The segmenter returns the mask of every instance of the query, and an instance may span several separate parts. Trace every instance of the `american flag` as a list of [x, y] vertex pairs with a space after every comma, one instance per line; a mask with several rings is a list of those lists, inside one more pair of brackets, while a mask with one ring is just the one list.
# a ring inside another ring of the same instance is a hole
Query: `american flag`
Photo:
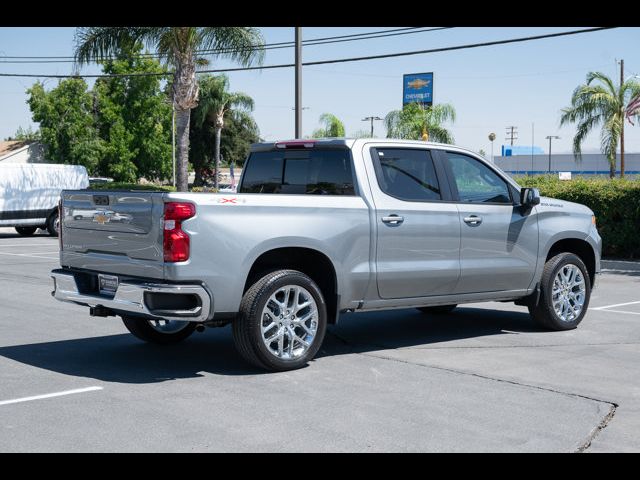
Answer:
[[630, 118], [634, 115], [640, 115], [640, 94], [639, 94], [631, 100], [626, 109], [626, 117], [633, 126], [634, 124]]

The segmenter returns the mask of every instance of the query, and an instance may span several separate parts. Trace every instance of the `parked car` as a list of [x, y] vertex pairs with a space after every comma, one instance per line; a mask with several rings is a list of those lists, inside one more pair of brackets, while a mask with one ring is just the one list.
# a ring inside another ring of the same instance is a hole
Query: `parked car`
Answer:
[[[449, 313], [459, 304], [483, 301], [509, 301], [527, 307], [535, 321], [545, 329], [562, 330], [576, 328], [587, 312], [591, 290], [600, 267], [601, 241], [592, 211], [583, 205], [539, 196], [537, 189], [523, 188], [494, 165], [473, 152], [450, 145], [410, 141], [365, 139], [330, 139], [257, 144], [252, 147], [236, 193], [91, 192], [66, 190], [62, 195], [62, 229], [61, 268], [53, 271], [55, 299], [89, 306], [92, 316], [120, 315], [129, 331], [145, 341], [164, 344], [182, 341], [197, 329], [231, 323], [236, 348], [248, 362], [270, 371], [300, 368], [315, 356], [323, 340], [327, 324], [337, 322], [341, 313], [414, 307], [427, 314]], [[132, 216], [128, 224], [108, 221], [115, 214]], [[91, 212], [92, 220], [75, 218], [81, 211]], [[96, 220], [94, 210], [104, 211]]]
[[33, 235], [38, 228], [46, 228], [51, 236], [57, 236], [59, 231], [58, 210], [58, 204], [62, 189], [83, 189], [89, 187], [89, 180], [85, 167], [74, 165], [48, 164], [20, 164], [16, 163], [6, 164], [0, 163], [0, 226], [8, 227], [14, 227], [19, 234], [24, 236]]

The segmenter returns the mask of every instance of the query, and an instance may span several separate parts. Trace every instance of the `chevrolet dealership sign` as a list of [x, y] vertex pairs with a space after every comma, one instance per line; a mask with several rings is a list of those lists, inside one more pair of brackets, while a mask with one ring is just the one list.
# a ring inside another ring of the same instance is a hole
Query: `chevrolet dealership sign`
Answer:
[[403, 77], [403, 106], [410, 103], [419, 103], [425, 106], [431, 106], [433, 103], [433, 72], [428, 73], [406, 74]]

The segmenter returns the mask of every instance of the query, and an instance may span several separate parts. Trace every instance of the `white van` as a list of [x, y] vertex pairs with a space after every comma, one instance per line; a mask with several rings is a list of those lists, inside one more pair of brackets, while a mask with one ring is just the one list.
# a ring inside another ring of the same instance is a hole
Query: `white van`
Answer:
[[0, 162], [0, 226], [13, 226], [20, 235], [32, 235], [39, 228], [46, 228], [52, 236], [57, 236], [59, 231], [58, 212], [57, 208], [62, 189], [86, 189], [89, 185], [89, 179], [85, 166], [54, 164], [29, 164], [7, 163]]

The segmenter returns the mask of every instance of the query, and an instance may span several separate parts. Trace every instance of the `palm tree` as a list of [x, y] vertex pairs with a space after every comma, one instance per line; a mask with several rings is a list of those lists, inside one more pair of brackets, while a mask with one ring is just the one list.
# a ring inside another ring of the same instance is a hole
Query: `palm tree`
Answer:
[[312, 138], [345, 137], [345, 131], [344, 124], [334, 115], [330, 113], [323, 113], [319, 118], [320, 123], [324, 124], [324, 127], [316, 130], [312, 133]]
[[229, 82], [227, 75], [202, 77], [200, 82], [201, 86], [201, 94], [200, 105], [194, 112], [194, 121], [198, 126], [202, 126], [206, 120], [214, 125], [215, 145], [215, 188], [218, 188], [218, 175], [220, 159], [220, 147], [221, 133], [224, 126], [225, 115], [233, 111], [237, 117], [248, 114], [254, 107], [254, 102], [252, 98], [246, 94], [241, 92], [228, 92]]
[[602, 124], [601, 139], [601, 151], [606, 156], [610, 166], [610, 178], [615, 177], [617, 147], [620, 142], [621, 172], [621, 177], [624, 177], [624, 115], [630, 100], [640, 94], [640, 83], [633, 79], [628, 80], [617, 87], [612, 80], [604, 74], [599, 72], [589, 72], [586, 77], [586, 83], [577, 87], [573, 93], [570, 106], [563, 109], [560, 121], [560, 126], [570, 123], [578, 123], [577, 130], [573, 140], [573, 151], [576, 159], [581, 161], [581, 144], [594, 127]]
[[454, 139], [452, 133], [441, 125], [447, 121], [455, 121], [456, 115], [454, 107], [449, 104], [441, 104], [424, 107], [420, 104], [416, 103], [412, 103], [404, 106], [402, 110], [396, 110], [389, 112], [386, 116], [384, 121], [387, 129], [387, 138], [422, 140], [426, 141], [430, 140], [443, 143], [454, 144]]
[[176, 117], [177, 135], [177, 191], [186, 191], [188, 187], [188, 176], [187, 169], [189, 141], [190, 110], [196, 107], [198, 103], [199, 86], [196, 76], [196, 66], [207, 62], [198, 56], [206, 50], [209, 56], [211, 50], [215, 50], [214, 55], [229, 58], [246, 67], [254, 62], [262, 63], [265, 51], [260, 48], [265, 44], [260, 31], [252, 27], [86, 27], [77, 29], [75, 54], [76, 62], [80, 65], [93, 61], [104, 61], [116, 53], [123, 47], [139, 41], [158, 54], [163, 62], [175, 68], [172, 83], [172, 94]]

